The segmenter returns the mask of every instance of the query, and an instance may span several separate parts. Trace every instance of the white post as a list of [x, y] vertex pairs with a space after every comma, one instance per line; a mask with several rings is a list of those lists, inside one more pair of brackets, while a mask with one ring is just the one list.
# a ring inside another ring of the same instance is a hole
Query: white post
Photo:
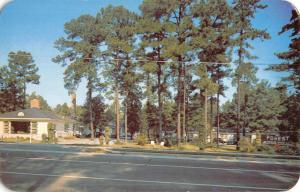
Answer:
[[30, 143], [32, 143], [32, 122], [30, 122]]

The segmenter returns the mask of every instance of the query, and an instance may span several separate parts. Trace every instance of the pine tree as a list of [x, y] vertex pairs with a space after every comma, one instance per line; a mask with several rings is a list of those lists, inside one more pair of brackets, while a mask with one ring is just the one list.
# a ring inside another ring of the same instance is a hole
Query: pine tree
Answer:
[[[122, 72], [124, 67], [128, 61], [133, 59], [133, 49], [134, 37], [136, 29], [135, 25], [137, 20], [137, 15], [121, 6], [114, 7], [110, 5], [100, 11], [97, 15], [97, 19], [99, 23], [99, 27], [102, 27], [108, 32], [105, 38], [105, 42], [107, 46], [106, 54], [105, 59], [109, 60], [113, 60], [106, 68], [105, 74], [110, 80], [113, 76], [114, 92], [115, 113], [116, 117], [116, 134], [117, 140], [119, 140], [120, 130], [120, 108], [119, 104], [120, 84], [119, 82], [123, 80]], [[122, 93], [125, 93], [125, 101], [128, 90], [126, 90]], [[127, 113], [126, 118], [127, 120]]]
[[96, 18], [90, 15], [83, 15], [75, 19], [71, 20], [65, 24], [65, 32], [67, 36], [66, 38], [63, 37], [58, 39], [55, 43], [55, 46], [62, 54], [55, 57], [53, 61], [57, 63], [61, 63], [63, 67], [66, 67], [64, 74], [65, 87], [69, 90], [76, 90], [82, 79], [87, 79], [87, 100], [89, 104], [89, 116], [90, 127], [92, 134], [92, 138], [94, 138], [94, 128], [93, 121], [94, 115], [92, 111], [92, 104], [91, 100], [93, 97], [92, 95], [100, 81], [98, 77], [99, 67], [99, 63], [97, 59], [100, 54], [100, 50], [98, 48], [99, 44], [103, 42], [105, 35], [107, 34], [105, 30], [98, 26]]
[[163, 98], [162, 98], [164, 90], [164, 86], [166, 82], [162, 80], [166, 80], [167, 74], [166, 68], [169, 68], [168, 64], [163, 56], [163, 50], [164, 48], [162, 42], [167, 36], [168, 24], [162, 19], [165, 15], [167, 7], [165, 7], [165, 4], [160, 4], [159, 1], [146, 0], [140, 5], [140, 9], [142, 12], [142, 17], [139, 21], [139, 27], [138, 32], [141, 36], [142, 41], [140, 44], [140, 49], [143, 49], [143, 52], [145, 52], [144, 56], [148, 59], [154, 62], [150, 63], [155, 66], [151, 72], [152, 73], [156, 74], [156, 78], [157, 82], [155, 87], [156, 89], [158, 100], [158, 107], [159, 129], [159, 139], [161, 139], [162, 130], [165, 125], [163, 125]]
[[[233, 27], [232, 10], [228, 3], [224, 0], [212, 0], [206, 1], [204, 0], [199, 3], [194, 5], [192, 10], [193, 16], [198, 22], [195, 24], [192, 45], [197, 52], [199, 61], [208, 63], [207, 70], [213, 82], [218, 84], [219, 88], [217, 92], [216, 106], [217, 114], [217, 136], [219, 129], [219, 98], [220, 94], [224, 94], [225, 87], [222, 81], [223, 78], [229, 75], [229, 66], [222, 63], [228, 63], [230, 60], [228, 52], [228, 49], [232, 46], [231, 37], [234, 33]], [[214, 95], [211, 95], [210, 102], [211, 100], [211, 111], [210, 109], [211, 116], [210, 118], [212, 127], [214, 118], [213, 114], [214, 104]]]
[[17, 52], [10, 52], [8, 56], [8, 66], [10, 73], [16, 80], [18, 84], [23, 91], [23, 96], [22, 107], [25, 108], [26, 102], [26, 88], [28, 83], [37, 84], [39, 84], [39, 80], [40, 76], [37, 74], [38, 70], [38, 68], [34, 62], [31, 53], [30, 53], [23, 51], [19, 51]]
[[15, 76], [13, 75], [12, 74], [7, 66], [3, 66], [2, 68], [0, 65], [0, 113], [8, 112], [17, 110], [23, 107], [23, 98], [22, 89]]
[[281, 53], [280, 53], [275, 54], [281, 59], [286, 61], [280, 64], [275, 64], [269, 67], [269, 69], [280, 72], [283, 71], [290, 73], [288, 77], [283, 78], [283, 80], [291, 83], [295, 89], [299, 91], [300, 89], [300, 21], [299, 14], [296, 10], [292, 10], [292, 15], [289, 23], [283, 26], [281, 32], [280, 30], [279, 34], [285, 33], [289, 31], [291, 32], [291, 42], [289, 46], [289, 50]]
[[248, 40], [253, 40], [259, 38], [262, 40], [270, 38], [268, 33], [264, 30], [257, 29], [252, 26], [251, 20], [255, 17], [255, 13], [260, 9], [265, 9], [267, 6], [260, 4], [260, 0], [249, 1], [239, 0], [233, 0], [233, 7], [234, 15], [236, 25], [234, 27], [236, 30], [236, 38], [234, 43], [237, 47], [238, 58], [235, 62], [237, 65], [235, 72], [235, 76], [234, 83], [237, 84], [237, 123], [236, 127], [237, 141], [237, 149], [239, 149], [240, 129], [240, 119], [241, 97], [241, 79], [246, 83], [250, 83], [255, 82], [256, 78], [255, 75], [256, 69], [253, 65], [249, 60], [257, 58], [250, 54], [248, 48], [253, 48]]
[[204, 99], [204, 113], [203, 118], [204, 116], [204, 133], [201, 134], [204, 138], [201, 139], [205, 142], [203, 143], [206, 144], [207, 137], [208, 133], [208, 126], [209, 128], [208, 121], [208, 96], [216, 93], [218, 89], [218, 85], [212, 81], [207, 72], [207, 67], [204, 63], [203, 65], [196, 66], [195, 71], [195, 75], [197, 78], [198, 79], [194, 81], [195, 86], [199, 89], [200, 89], [200, 93], [203, 95]]

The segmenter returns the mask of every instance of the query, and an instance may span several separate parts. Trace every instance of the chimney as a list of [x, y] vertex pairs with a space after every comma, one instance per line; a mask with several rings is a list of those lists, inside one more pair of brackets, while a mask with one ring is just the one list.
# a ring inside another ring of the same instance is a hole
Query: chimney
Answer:
[[40, 109], [40, 101], [37, 99], [32, 99], [30, 102], [30, 108], [36, 108]]

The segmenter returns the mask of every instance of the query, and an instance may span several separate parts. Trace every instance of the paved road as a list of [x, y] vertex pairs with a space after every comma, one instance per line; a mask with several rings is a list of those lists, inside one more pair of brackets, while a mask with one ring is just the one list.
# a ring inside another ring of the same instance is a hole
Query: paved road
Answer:
[[0, 174], [2, 182], [7, 188], [16, 191], [118, 191], [199, 191], [282, 191], [291, 188], [298, 181], [300, 170], [300, 165], [297, 161], [293, 161], [284, 163], [272, 162], [270, 160], [262, 161], [224, 159], [217, 157], [199, 157], [152, 154], [99, 154], [82, 152], [84, 147], [75, 147], [56, 145], [0, 144]]

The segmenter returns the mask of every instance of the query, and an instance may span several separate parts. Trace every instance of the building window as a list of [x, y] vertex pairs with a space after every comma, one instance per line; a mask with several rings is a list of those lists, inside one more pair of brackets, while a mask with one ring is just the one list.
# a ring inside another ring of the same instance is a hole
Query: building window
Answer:
[[9, 122], [8, 121], [4, 121], [4, 133], [9, 133]]
[[67, 123], [65, 123], [64, 126], [64, 131], [67, 132], [68, 132], [69, 128], [69, 124]]
[[31, 133], [33, 134], [37, 134], [37, 122], [31, 122]]

